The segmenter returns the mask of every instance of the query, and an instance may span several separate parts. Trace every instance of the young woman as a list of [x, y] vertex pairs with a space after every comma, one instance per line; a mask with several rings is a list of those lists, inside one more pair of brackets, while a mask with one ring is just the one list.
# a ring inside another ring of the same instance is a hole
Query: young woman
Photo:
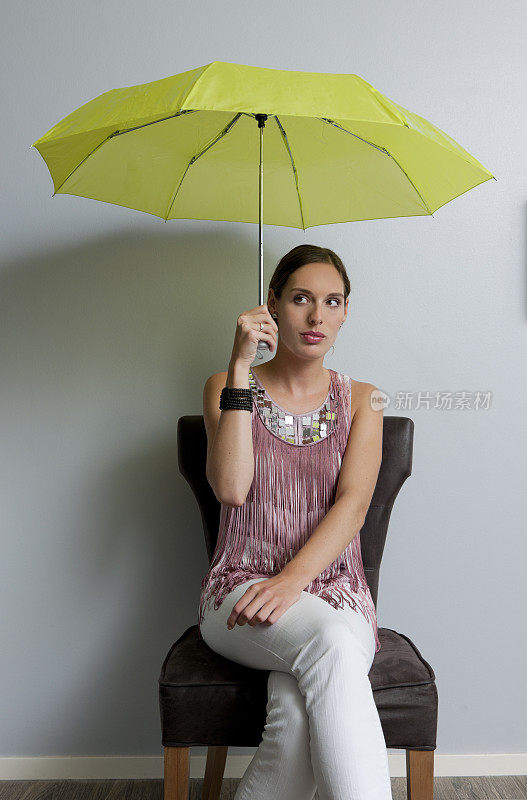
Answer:
[[[359, 537], [377, 480], [382, 454], [382, 410], [372, 400], [377, 388], [322, 365], [348, 314], [350, 283], [341, 259], [330, 249], [301, 244], [280, 260], [269, 285], [268, 303], [239, 315], [228, 372], [214, 373], [205, 384], [203, 400], [208, 443], [206, 476], [221, 506], [217, 547], [202, 583], [199, 612], [199, 634], [214, 651], [240, 664], [269, 671], [267, 719], [261, 742], [235, 793], [235, 800], [311, 800], [317, 789], [320, 800], [388, 800], [392, 798], [386, 746], [368, 675], [375, 653], [380, 649], [375, 608], [363, 570]], [[266, 363], [251, 369], [260, 338], [268, 342], [274, 357]]]

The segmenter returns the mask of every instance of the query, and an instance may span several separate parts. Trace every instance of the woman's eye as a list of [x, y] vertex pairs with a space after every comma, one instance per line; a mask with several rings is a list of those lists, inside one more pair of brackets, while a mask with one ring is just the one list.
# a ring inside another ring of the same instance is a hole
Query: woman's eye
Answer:
[[[329, 302], [334, 301], [338, 307], [340, 304], [340, 300], [337, 298], [331, 298], [327, 301]], [[295, 303], [297, 299], [302, 298], [307, 299], [306, 296], [298, 295], [294, 297]]]

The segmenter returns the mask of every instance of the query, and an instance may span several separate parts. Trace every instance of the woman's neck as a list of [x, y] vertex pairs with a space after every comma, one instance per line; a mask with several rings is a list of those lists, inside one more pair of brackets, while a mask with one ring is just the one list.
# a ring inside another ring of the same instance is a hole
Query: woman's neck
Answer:
[[[303, 367], [272, 364], [276, 357], [265, 363], [251, 369], [261, 381], [267, 391], [277, 403], [285, 408], [302, 407], [317, 407], [323, 403], [326, 397], [330, 383], [330, 370], [324, 367], [321, 360]], [[320, 398], [319, 403], [315, 402]]]

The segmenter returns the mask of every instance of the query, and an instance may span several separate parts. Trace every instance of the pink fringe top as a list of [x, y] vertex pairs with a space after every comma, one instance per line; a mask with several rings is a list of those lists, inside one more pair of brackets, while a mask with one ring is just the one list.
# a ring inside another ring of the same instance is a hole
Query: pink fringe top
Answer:
[[[249, 371], [249, 385], [253, 393], [252, 431], [254, 462], [254, 478], [244, 503], [240, 506], [221, 505], [217, 544], [208, 570], [201, 583], [198, 630], [201, 638], [200, 626], [209, 603], [214, 599], [214, 608], [218, 608], [228, 593], [238, 584], [256, 577], [270, 577], [279, 573], [305, 543], [333, 504], [342, 460], [346, 447], [351, 424], [351, 378], [330, 368], [330, 387], [325, 402], [317, 409], [306, 414], [291, 414], [273, 401], [257, 377]], [[364, 574], [359, 532], [335, 561], [303, 589], [320, 597], [336, 608], [343, 608], [344, 604], [360, 610], [374, 628], [376, 652], [380, 650], [375, 606]]]

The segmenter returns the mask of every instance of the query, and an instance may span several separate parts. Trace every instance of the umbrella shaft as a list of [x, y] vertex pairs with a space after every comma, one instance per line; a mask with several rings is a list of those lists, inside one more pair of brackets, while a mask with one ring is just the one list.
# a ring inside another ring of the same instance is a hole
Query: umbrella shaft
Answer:
[[[264, 303], [263, 293], [264, 289], [263, 285], [264, 281], [263, 246], [263, 133], [267, 114], [255, 114], [255, 119], [257, 120], [260, 131], [260, 150], [259, 173], [259, 306]], [[261, 341], [260, 344], [267, 344]]]
[[264, 279], [263, 250], [263, 140], [264, 126], [263, 123], [260, 127], [260, 153], [259, 176], [259, 306], [264, 303], [263, 293], [264, 289], [263, 285]]

